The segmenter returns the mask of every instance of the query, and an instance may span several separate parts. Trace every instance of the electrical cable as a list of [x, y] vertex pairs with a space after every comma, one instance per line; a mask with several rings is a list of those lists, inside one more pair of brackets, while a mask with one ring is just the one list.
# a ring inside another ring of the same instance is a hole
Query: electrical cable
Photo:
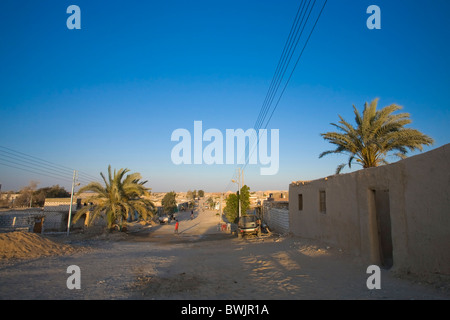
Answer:
[[[18, 154], [32, 159], [31, 160], [44, 165], [48, 167], [53, 169], [58, 170], [61, 172], [65, 172], [69, 171], [71, 176], [75, 169], [71, 168], [42, 159], [19, 151], [14, 150], [10, 148], [2, 146], [0, 146], [0, 148], [2, 148], [7, 150], [9, 151], [0, 150], [0, 152], [7, 153], [18, 157], [14, 154]], [[87, 173], [77, 170], [78, 172], [86, 178], [93, 179], [93, 180], [97, 180], [99, 179]], [[7, 152], [10, 151], [12, 152]]]
[[13, 168], [48, 177], [58, 180], [73, 181], [73, 171], [77, 171], [77, 181], [83, 184], [89, 184], [92, 180], [100, 182], [100, 180], [86, 173], [61, 165], [9, 148], [0, 145], [0, 165], [7, 166]]
[[[254, 127], [256, 133], [261, 128], [267, 115], [271, 105], [285, 75], [286, 71], [305, 28], [317, 0], [315, 0], [309, 11], [306, 21], [304, 20], [310, 4], [312, 0], [310, 0], [304, 12], [303, 9], [305, 8], [303, 1], [300, 5], [292, 26], [281, 57], [279, 61], [270, 86], [267, 93]], [[325, 0], [321, 9], [309, 34], [284, 86], [266, 123], [264, 129], [266, 129], [275, 111], [300, 60], [306, 47], [327, 3], [327, 0]], [[246, 158], [243, 166], [241, 166], [242, 170], [246, 167], [251, 156], [255, 148], [259, 143], [259, 138], [256, 144], [254, 144], [251, 152], [249, 151], [248, 159]], [[299, 18], [302, 14], [303, 16], [299, 27], [297, 29]], [[292, 38], [292, 32], [295, 28], [295, 36]], [[302, 29], [298, 38], [297, 35], [300, 28]], [[296, 38], [295, 45], [293, 45], [293, 39]], [[287, 55], [289, 55], [288, 61], [286, 59]], [[285, 50], [289, 47], [288, 51]], [[230, 182], [227, 187], [230, 185]]]

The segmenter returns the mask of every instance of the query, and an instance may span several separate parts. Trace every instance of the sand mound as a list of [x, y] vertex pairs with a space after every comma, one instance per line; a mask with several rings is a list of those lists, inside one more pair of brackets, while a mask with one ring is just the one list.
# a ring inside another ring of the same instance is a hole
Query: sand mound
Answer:
[[43, 256], [61, 255], [73, 253], [78, 249], [69, 245], [57, 243], [46, 238], [38, 234], [26, 232], [12, 232], [10, 233], [6, 233], [0, 234], [0, 260], [5, 259], [22, 259], [37, 258]]

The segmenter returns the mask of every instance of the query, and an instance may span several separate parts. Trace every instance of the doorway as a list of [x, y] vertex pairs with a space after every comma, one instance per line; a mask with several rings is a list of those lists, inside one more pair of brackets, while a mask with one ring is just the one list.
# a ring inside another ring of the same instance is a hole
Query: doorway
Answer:
[[381, 267], [388, 269], [393, 266], [393, 249], [391, 229], [390, 204], [389, 197], [389, 190], [380, 190], [376, 189], [372, 190], [373, 198], [374, 210], [376, 218], [378, 241], [379, 256]]

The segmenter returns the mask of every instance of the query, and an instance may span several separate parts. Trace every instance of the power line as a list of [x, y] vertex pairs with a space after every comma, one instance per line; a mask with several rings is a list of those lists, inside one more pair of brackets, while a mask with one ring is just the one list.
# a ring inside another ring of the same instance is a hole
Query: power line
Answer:
[[[70, 176], [75, 169], [52, 162], [27, 154], [24, 153], [7, 147], [1, 146], [0, 147], [0, 148], [8, 150], [9, 151], [0, 150], [0, 152], [7, 153], [13, 155], [17, 157], [16, 154], [20, 155], [22, 157], [24, 156], [30, 158], [31, 160], [32, 161], [53, 169], [54, 170], [58, 170], [61, 172], [70, 172]], [[78, 170], [77, 171], [85, 177], [91, 179], [98, 180], [98, 178], [91, 175]]]
[[[4, 159], [0, 159], [0, 165], [6, 166], [20, 170], [36, 174], [37, 175], [49, 177], [59, 181], [71, 182], [72, 180], [69, 176], [65, 176], [57, 174], [52, 173], [48, 171], [43, 170], [39, 171], [36, 171], [36, 168], [18, 163], [10, 161], [7, 161], [7, 163], [3, 163]], [[88, 184], [89, 182], [85, 180], [81, 179], [79, 179], [80, 182], [84, 184]], [[24, 165], [27, 168], [23, 168]], [[29, 170], [32, 169], [34, 170]]]
[[0, 160], [8, 163], [12, 163], [12, 164], [21, 166], [33, 169], [37, 169], [52, 175], [54, 176], [58, 176], [63, 178], [67, 178], [67, 176], [65, 175], [60, 174], [56, 172], [53, 172], [43, 169], [36, 168], [33, 166], [28, 165], [20, 163], [6, 159], [4, 159], [0, 154]]
[[[308, 36], [298, 57], [285, 84], [271, 113], [269, 118], [265, 124], [264, 129], [266, 129], [279, 103], [296, 68], [302, 56], [305, 49], [325, 7], [327, 0], [325, 0], [323, 5]], [[281, 77], [278, 82], [275, 92], [276, 92], [281, 84], [281, 80], [283, 79], [285, 74], [287, 70], [287, 66], [291, 61], [292, 57], [302, 35], [309, 20], [312, 11], [317, 1], [315, 0], [313, 4], [310, 8], [308, 14], [301, 30], [300, 35], [296, 39], [295, 46], [290, 47], [294, 49], [290, 55]], [[264, 122], [264, 120], [267, 115], [269, 108], [266, 108], [264, 114], [263, 120], [260, 123], [259, 130]], [[303, 22], [309, 7], [311, 0], [310, 0], [305, 11], [304, 10], [301, 26]], [[270, 100], [271, 105], [276, 93], [272, 93]], [[300, 28], [300, 26], [296, 32], [297, 35]], [[246, 161], [244, 167], [249, 163]], [[259, 138], [256, 145], [256, 147], [259, 143]], [[253, 149], [251, 153], [255, 150]]]
[[41, 175], [53, 178], [59, 180], [64, 179], [62, 180], [71, 181], [70, 179], [62, 178], [40, 172], [38, 172], [30, 170], [23, 168], [18, 167], [8, 164], [7, 164], [0, 162], [0, 165], [2, 165], [17, 169], [25, 171], [39, 175]]
[[[316, 3], [316, 0], [315, 0], [310, 8], [311, 0], [309, 0], [305, 10], [305, 0], [300, 4], [282, 53], [264, 101], [254, 126], [255, 131], [258, 135], [258, 131], [262, 126], [273, 102], [277, 92], [286, 73], [288, 67], [294, 54], [300, 39], [310, 18], [311, 14]], [[328, 0], [325, 0], [321, 9], [306, 40], [300, 53], [275, 104], [265, 125], [264, 129], [266, 129], [274, 113], [299, 62], [314, 30], [319, 20]], [[247, 165], [249, 160], [255, 148], [260, 143], [258, 138], [256, 144], [253, 144], [253, 149], [249, 153], [248, 159], [246, 156], [244, 151], [245, 162], [242, 168], [243, 170]], [[226, 189], [228, 189], [231, 182], [229, 182]], [[299, 35], [300, 28], [301, 30]]]
[[[294, 38], [296, 38], [300, 27], [296, 27], [299, 25], [300, 17], [303, 15], [301, 19], [300, 26], [303, 24], [304, 19], [304, 15], [305, 1], [302, 1], [297, 11], [297, 14], [292, 25], [288, 38], [286, 41], [282, 54], [280, 58], [265, 99], [261, 108], [260, 113], [254, 127], [255, 129], [260, 128], [261, 125], [269, 107], [273, 96], [275, 95], [280, 83], [284, 76], [288, 64], [286, 63], [287, 59], [287, 55], [292, 52], [291, 57], [294, 52], [296, 47], [292, 51]], [[310, 6], [311, 0], [308, 1], [308, 7]]]
[[3, 159], [4, 161], [8, 161], [13, 163], [16, 161], [24, 162], [44, 169], [50, 169], [56, 171], [56, 173], [60, 173], [65, 175], [72, 174], [68, 171], [64, 171], [55, 167], [52, 167], [40, 164], [39, 162], [30, 161], [27, 159], [20, 158], [12, 153], [1, 150], [0, 151], [0, 157], [6, 157], [10, 159], [13, 159], [14, 161], [8, 160], [7, 159]]
[[[313, 26], [310, 32], [300, 53], [296, 61], [286, 82], [271, 113], [269, 118], [268, 119], [264, 128], [265, 129], [266, 129], [274, 113], [277, 108], [280, 101], [295, 70], [299, 62], [314, 30], [324, 9], [327, 2], [327, 0], [325, 0], [325, 1]], [[313, 6], [308, 15], [307, 22], [311, 13]], [[257, 147], [259, 143], [259, 139], [258, 138], [256, 145]], [[244, 166], [244, 169], [248, 163], [247, 161]], [[255, 149], [253, 147], [252, 154]], [[304, 28], [303, 26], [302, 33], [303, 33]], [[315, 0], [313, 5], [314, 7], [314, 5], [316, 1]]]
[[[303, 24], [306, 12], [310, 6], [311, 0], [309, 1], [305, 11], [306, 0], [303, 0], [300, 4], [290, 30], [288, 37], [286, 41], [271, 82], [257, 119], [253, 127], [257, 133], [263, 123], [275, 95], [283, 78], [289, 63], [294, 53], [307, 21]], [[254, 140], [253, 135], [246, 144], [246, 149], [250, 147], [250, 139]], [[298, 33], [302, 25], [304, 26], [299, 37]], [[244, 161], [246, 158], [246, 154], [244, 153]], [[250, 156], [250, 150], [249, 152], [249, 158]]]
[[327, 0], [325, 0], [325, 1], [318, 16], [304, 45], [298, 57], [290, 74], [279, 97], [275, 106], [273, 109], [271, 114], [269, 118], [266, 123], [265, 128], [267, 128], [267, 126], [271, 119], [278, 105], [293, 74], [300, 60], [313, 32], [325, 7]]
[[96, 181], [100, 181], [99, 179], [86, 173], [81, 172], [77, 170], [52, 162], [9, 148], [0, 145], [0, 155], [1, 165], [36, 174], [49, 177], [57, 180], [72, 181], [73, 170], [78, 172], [78, 179], [82, 184], [87, 184], [93, 180]]

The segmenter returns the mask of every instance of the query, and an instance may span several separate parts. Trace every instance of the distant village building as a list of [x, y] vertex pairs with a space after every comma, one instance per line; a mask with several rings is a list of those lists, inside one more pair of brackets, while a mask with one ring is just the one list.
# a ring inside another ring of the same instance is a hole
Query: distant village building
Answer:
[[[5, 210], [0, 212], [0, 231], [26, 231], [39, 233], [48, 232], [61, 232], [67, 230], [67, 226], [70, 203], [70, 198], [47, 198], [45, 201], [44, 208], [15, 209]], [[77, 209], [81, 208], [82, 204], [82, 198], [74, 198], [72, 205], [72, 215], [75, 214]]]
[[[68, 217], [70, 208], [70, 202], [71, 198], [47, 198], [45, 201], [43, 213], [44, 215], [44, 230], [47, 232], [61, 232], [67, 230]], [[76, 211], [82, 207], [82, 198], [74, 198], [72, 202], [72, 217], [76, 212]]]

